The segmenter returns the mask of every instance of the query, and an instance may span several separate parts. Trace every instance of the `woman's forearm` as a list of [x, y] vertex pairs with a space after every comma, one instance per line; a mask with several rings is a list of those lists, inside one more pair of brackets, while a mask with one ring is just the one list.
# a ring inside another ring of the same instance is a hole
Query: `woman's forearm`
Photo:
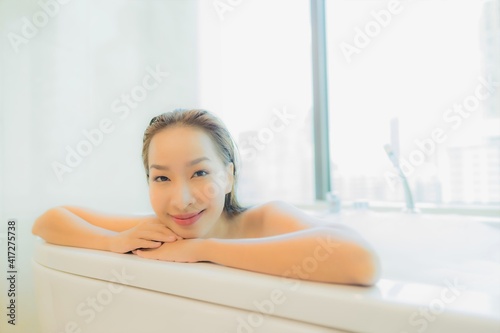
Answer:
[[272, 237], [248, 239], [208, 239], [202, 248], [202, 259], [223, 265], [262, 273], [308, 280], [335, 283], [370, 285], [376, 281], [378, 268], [377, 256], [364, 243], [354, 239], [342, 239], [337, 237], [333, 231], [327, 228], [313, 228], [305, 230]]
[[109, 250], [109, 237], [117, 233], [116, 232], [95, 226], [68, 210], [62, 207], [56, 207], [49, 210], [39, 217], [35, 222], [32, 229], [33, 234], [39, 236], [48, 242], [53, 244], [71, 246], [102, 250]]

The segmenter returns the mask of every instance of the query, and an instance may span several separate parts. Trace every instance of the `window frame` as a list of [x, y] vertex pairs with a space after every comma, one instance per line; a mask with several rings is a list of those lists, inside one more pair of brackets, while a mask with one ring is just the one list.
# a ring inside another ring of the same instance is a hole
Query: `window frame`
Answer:
[[[313, 131], [314, 167], [315, 205], [304, 205], [304, 207], [319, 209], [328, 207], [327, 192], [336, 192], [332, 181], [333, 177], [331, 173], [329, 125], [328, 119], [329, 115], [328, 90], [328, 65], [326, 35], [326, 21], [325, 0], [310, 0], [312, 69], [313, 95]], [[484, 216], [500, 216], [500, 205], [481, 206], [469, 204], [458, 205], [454, 204], [432, 204], [415, 202], [422, 213], [441, 214], [453, 214]], [[370, 210], [379, 211], [400, 211], [404, 203], [403, 197], [401, 203], [387, 202], [370, 202]], [[342, 208], [352, 208], [356, 202], [342, 202]]]

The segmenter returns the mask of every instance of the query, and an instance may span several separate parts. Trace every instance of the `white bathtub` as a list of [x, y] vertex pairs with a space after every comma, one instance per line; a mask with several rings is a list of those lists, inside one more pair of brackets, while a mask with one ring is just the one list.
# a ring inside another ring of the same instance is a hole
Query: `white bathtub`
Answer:
[[500, 221], [450, 216], [409, 216], [397, 214], [355, 213], [326, 218], [346, 223], [359, 231], [375, 246], [381, 257], [383, 268], [382, 277], [375, 287], [369, 288], [326, 284], [287, 279], [204, 263], [187, 264], [162, 262], [142, 259], [137, 256], [50, 245], [38, 240], [35, 252], [34, 263], [38, 310], [42, 332], [59, 333], [89, 332], [93, 333], [182, 332], [234, 332], [238, 333], [263, 332], [303, 332], [410, 333], [417, 332], [500, 333]]

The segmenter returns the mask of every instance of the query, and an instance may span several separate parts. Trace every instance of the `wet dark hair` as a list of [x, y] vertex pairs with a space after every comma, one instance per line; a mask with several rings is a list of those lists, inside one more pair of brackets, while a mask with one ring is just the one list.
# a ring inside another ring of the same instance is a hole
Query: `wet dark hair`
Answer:
[[176, 109], [176, 110], [158, 115], [151, 120], [144, 133], [143, 141], [142, 158], [148, 181], [149, 181], [149, 148], [151, 141], [155, 134], [167, 128], [175, 126], [185, 126], [198, 128], [203, 130], [214, 142], [220, 157], [225, 165], [232, 163], [234, 167], [233, 172], [234, 179], [231, 191], [225, 195], [224, 210], [230, 218], [243, 212], [248, 209], [238, 202], [235, 189], [237, 183], [239, 167], [237, 157], [237, 148], [235, 143], [226, 127], [220, 119], [208, 111], [199, 109]]

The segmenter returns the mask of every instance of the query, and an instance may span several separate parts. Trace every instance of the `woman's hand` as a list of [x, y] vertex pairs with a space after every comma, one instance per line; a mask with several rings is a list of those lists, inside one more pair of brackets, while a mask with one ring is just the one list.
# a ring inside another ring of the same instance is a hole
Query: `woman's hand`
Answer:
[[141, 248], [153, 249], [159, 247], [164, 243], [172, 243], [183, 238], [176, 234], [170, 229], [161, 223], [157, 217], [148, 217], [132, 228], [111, 236], [109, 245], [110, 251], [118, 253], [124, 253]]
[[173, 242], [165, 243], [157, 248], [151, 249], [139, 249], [132, 252], [140, 257], [173, 262], [193, 262], [206, 261], [202, 258], [203, 246], [205, 243], [205, 239], [184, 239]]

